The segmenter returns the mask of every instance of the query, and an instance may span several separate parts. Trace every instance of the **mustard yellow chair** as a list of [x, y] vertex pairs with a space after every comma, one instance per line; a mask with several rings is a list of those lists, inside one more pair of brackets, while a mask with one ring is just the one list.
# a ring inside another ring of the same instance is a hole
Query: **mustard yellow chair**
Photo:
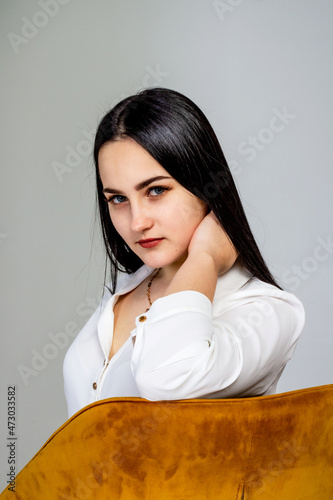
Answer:
[[268, 500], [333, 500], [333, 384], [270, 396], [240, 399], [210, 400], [197, 399], [176, 401], [152, 402], [138, 398], [112, 398], [95, 403], [82, 409], [57, 430], [15, 479], [15, 493], [6, 488], [0, 496], [1, 500], [49, 500], [99, 499], [108, 500], [169, 500], [218, 499], [237, 500], [263, 499]]

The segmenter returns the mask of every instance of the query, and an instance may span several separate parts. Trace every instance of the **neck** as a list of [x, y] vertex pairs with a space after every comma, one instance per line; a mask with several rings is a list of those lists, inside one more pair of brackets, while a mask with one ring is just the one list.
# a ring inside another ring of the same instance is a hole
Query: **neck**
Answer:
[[186, 260], [188, 256], [188, 254], [177, 261], [169, 265], [167, 265], [161, 268], [157, 277], [156, 276], [156, 281], [162, 282], [166, 285], [169, 285], [178, 271], [182, 265]]

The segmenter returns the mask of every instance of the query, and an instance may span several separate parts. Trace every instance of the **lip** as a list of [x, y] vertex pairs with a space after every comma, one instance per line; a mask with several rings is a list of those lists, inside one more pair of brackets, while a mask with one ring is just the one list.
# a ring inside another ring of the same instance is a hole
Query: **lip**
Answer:
[[164, 238], [158, 238], [156, 239], [152, 239], [140, 240], [138, 243], [144, 248], [150, 248], [155, 246], [159, 244]]

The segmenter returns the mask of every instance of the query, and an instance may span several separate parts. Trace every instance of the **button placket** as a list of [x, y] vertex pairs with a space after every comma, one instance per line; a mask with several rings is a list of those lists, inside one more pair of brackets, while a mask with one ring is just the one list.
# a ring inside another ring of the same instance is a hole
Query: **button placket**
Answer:
[[143, 349], [143, 340], [142, 338], [144, 334], [145, 327], [145, 323], [147, 319], [146, 315], [142, 315], [136, 318], [136, 329], [134, 339], [132, 338], [134, 351], [132, 357], [132, 362], [135, 363], [139, 360]]

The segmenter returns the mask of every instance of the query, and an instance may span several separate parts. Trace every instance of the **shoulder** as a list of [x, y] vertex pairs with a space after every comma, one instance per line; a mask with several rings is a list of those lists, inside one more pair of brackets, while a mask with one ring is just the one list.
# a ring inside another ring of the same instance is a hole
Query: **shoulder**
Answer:
[[263, 281], [255, 277], [245, 268], [237, 262], [227, 273], [218, 276], [215, 297], [214, 295], [213, 307], [225, 306], [237, 303], [248, 303], [258, 300], [270, 300], [281, 303], [289, 304], [304, 312], [302, 304], [298, 298], [292, 293], [280, 289], [274, 285]]
[[260, 300], [267, 301], [273, 304], [285, 305], [287, 308], [291, 308], [296, 310], [304, 316], [304, 309], [301, 302], [294, 294], [284, 290], [282, 290], [272, 284], [262, 281], [255, 277], [251, 277], [247, 282], [230, 296], [230, 300], [251, 301], [256, 301]]
[[280, 330], [288, 331], [293, 335], [299, 335], [303, 328], [305, 321], [305, 313], [304, 308], [300, 300], [293, 294], [268, 283], [262, 281], [257, 278], [250, 275], [247, 270], [241, 267], [236, 267], [233, 271], [232, 275], [227, 276], [230, 271], [226, 274], [224, 281], [224, 275], [219, 276], [213, 303], [213, 317], [231, 317], [248, 324], [265, 324], [271, 328], [276, 327]]

